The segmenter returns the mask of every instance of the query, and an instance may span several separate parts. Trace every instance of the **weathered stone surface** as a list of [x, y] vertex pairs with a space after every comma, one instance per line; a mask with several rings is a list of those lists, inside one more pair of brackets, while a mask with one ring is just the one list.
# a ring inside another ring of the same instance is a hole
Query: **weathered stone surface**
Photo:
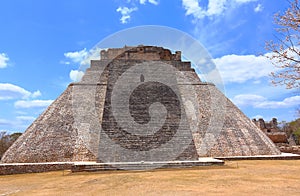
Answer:
[[[17, 162], [40, 162], [85, 161], [114, 162], [131, 160], [136, 161], [170, 161], [169, 157], [180, 160], [196, 160], [200, 157], [213, 156], [242, 156], [279, 154], [280, 152], [268, 137], [261, 132], [245, 115], [212, 84], [201, 82], [190, 63], [181, 61], [181, 52], [172, 54], [169, 50], [153, 46], [138, 46], [119, 49], [110, 49], [101, 52], [101, 60], [91, 60], [91, 67], [87, 69], [85, 75], [79, 83], [72, 83], [60, 97], [51, 104], [41, 116], [37, 118], [25, 132], [11, 147], [4, 155], [1, 161], [6, 163]], [[160, 129], [145, 135], [130, 133], [134, 127], [130, 121], [139, 122], [141, 127], [146, 127], [149, 121], [149, 112], [153, 102], [161, 104], [154, 107], [161, 107], [160, 111], [166, 114], [166, 119], [157, 122], [154, 126], [162, 125]], [[130, 114], [126, 115], [114, 112], [112, 105], [120, 111], [129, 110]], [[113, 105], [114, 91], [118, 86], [117, 103]], [[123, 122], [128, 131], [125, 131], [116, 123]], [[115, 154], [117, 146], [122, 146], [125, 150]], [[121, 82], [125, 76], [132, 80]], [[141, 68], [147, 68], [148, 72], [140, 72]], [[133, 88], [132, 93], [126, 92], [127, 88]], [[155, 151], [152, 155], [148, 156], [149, 151]], [[141, 151], [145, 154], [137, 156]], [[103, 161], [103, 156], [109, 159]], [[164, 81], [159, 83], [158, 78]], [[110, 140], [113, 144], [104, 141]], [[126, 149], [131, 152], [126, 154]], [[171, 155], [166, 153], [171, 151]]]
[[259, 120], [253, 119], [252, 120], [253, 123], [262, 131], [278, 146], [280, 146], [280, 143], [287, 143], [289, 142], [288, 139], [286, 132], [283, 131], [279, 129], [278, 125], [277, 120], [278, 119], [274, 118], [269, 122], [265, 122], [261, 117]]
[[289, 142], [287, 140], [287, 136], [285, 132], [278, 132], [276, 133], [267, 133], [267, 136], [275, 143], [285, 143]]
[[2, 162], [10, 163], [15, 162], [45, 162], [66, 161], [75, 161], [94, 160], [96, 159], [89, 149], [87, 149], [82, 139], [83, 135], [78, 135], [79, 131], [74, 126], [74, 117], [72, 109], [72, 94], [73, 86], [69, 86], [66, 91], [49, 106], [44, 113], [39, 116], [20, 137], [9, 149], [2, 158]]
[[69, 162], [67, 163], [51, 162], [49, 163], [25, 163], [19, 164], [21, 163], [13, 164], [15, 163], [9, 164], [0, 164], [0, 175], [10, 175], [14, 174], [33, 173], [47, 172], [52, 171], [67, 170], [71, 169], [74, 163]]
[[300, 154], [300, 146], [298, 145], [299, 146], [295, 145], [297, 146], [292, 146], [285, 144], [284, 144], [280, 146], [280, 151], [282, 152], [289, 153]]

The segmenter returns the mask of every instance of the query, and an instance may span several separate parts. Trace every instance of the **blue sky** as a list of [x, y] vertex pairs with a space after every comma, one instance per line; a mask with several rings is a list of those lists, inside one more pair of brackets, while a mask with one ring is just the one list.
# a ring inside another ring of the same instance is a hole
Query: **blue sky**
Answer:
[[95, 0], [2, 0], [0, 4], [0, 22], [1, 26], [0, 37], [0, 130], [5, 130], [9, 132], [24, 131], [38, 115], [42, 113], [48, 105], [62, 93], [70, 82], [74, 80], [82, 60], [95, 45], [106, 37], [114, 33], [127, 28], [143, 25], [161, 25], [171, 27], [187, 33], [197, 39], [210, 53], [223, 79], [226, 94], [249, 118], [262, 117], [269, 120], [273, 117], [277, 117], [279, 121], [289, 121], [296, 118], [295, 109], [300, 102], [300, 98], [293, 90], [287, 90], [283, 87], [275, 87], [271, 85], [268, 76], [271, 71], [276, 71], [273, 66], [265, 57], [264, 42], [274, 38], [273, 14], [279, 11], [283, 12], [288, 6], [288, 2], [284, 0], [271, 1], [267, 0], [124, 0], [101, 1]]

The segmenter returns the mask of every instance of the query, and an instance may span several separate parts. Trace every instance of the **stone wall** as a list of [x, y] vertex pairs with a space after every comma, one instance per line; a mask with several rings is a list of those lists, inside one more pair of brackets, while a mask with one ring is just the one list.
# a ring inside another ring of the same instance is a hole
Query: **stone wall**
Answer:
[[13, 163], [15, 164], [0, 164], [0, 175], [22, 174], [25, 173], [37, 173], [53, 171], [66, 170], [70, 170], [73, 164], [74, 163], [21, 163], [23, 164], [17, 163]]
[[258, 120], [254, 119], [252, 119], [252, 122], [263, 131], [263, 132], [268, 133], [280, 132], [280, 128], [279, 130], [277, 120], [278, 119], [274, 118], [270, 121], [269, 122], [265, 122], [264, 119], [260, 118]]
[[300, 145], [291, 145], [285, 144], [287, 145], [282, 145], [278, 148], [282, 151], [281, 152], [289, 153], [300, 154]]
[[277, 118], [273, 118], [270, 122], [265, 122], [264, 119], [261, 118], [257, 120], [255, 119], [253, 119], [252, 122], [274, 142], [274, 143], [279, 144], [284, 143], [288, 143], [288, 141], [287, 134], [283, 131], [278, 128]]
[[122, 48], [111, 48], [106, 50], [102, 50], [100, 53], [101, 57], [101, 60], [114, 59], [119, 58], [117, 59], [130, 60], [128, 59], [135, 60], [163, 60], [170, 61], [174, 60], [177, 61], [181, 61], [181, 52], [176, 50], [175, 54], [172, 54], [170, 50], [162, 48], [163, 47], [150, 46], [146, 46], [140, 45], [137, 47], [130, 47], [126, 46]]

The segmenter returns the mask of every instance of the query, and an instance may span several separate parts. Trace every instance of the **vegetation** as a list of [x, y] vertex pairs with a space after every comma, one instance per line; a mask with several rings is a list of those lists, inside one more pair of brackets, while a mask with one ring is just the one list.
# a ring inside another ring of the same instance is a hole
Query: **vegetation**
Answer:
[[299, 118], [295, 120], [287, 123], [288, 122], [281, 122], [279, 128], [287, 133], [288, 137], [292, 136], [294, 139], [297, 145], [300, 145], [300, 118]]
[[290, 131], [294, 136], [296, 140], [296, 142], [299, 146], [300, 144], [300, 118], [296, 119], [298, 120], [293, 121], [288, 124], [289, 126]]
[[277, 71], [271, 73], [272, 79], [272, 83], [276, 85], [285, 85], [289, 89], [300, 89], [300, 4], [298, 0], [289, 0], [290, 6], [283, 14], [279, 13], [275, 14], [274, 21], [278, 27], [276, 30], [276, 41], [271, 40], [266, 42], [266, 48], [270, 53], [268, 57], [274, 65], [276, 67]]
[[7, 149], [17, 140], [19, 136], [21, 136], [22, 133], [16, 133], [8, 134], [7, 132], [3, 131], [1, 132], [0, 133], [0, 161], [1, 159], [1, 158]]

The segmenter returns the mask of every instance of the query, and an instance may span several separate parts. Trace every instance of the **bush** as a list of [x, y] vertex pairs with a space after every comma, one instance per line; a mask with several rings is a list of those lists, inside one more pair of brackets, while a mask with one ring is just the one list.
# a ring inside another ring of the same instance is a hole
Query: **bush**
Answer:
[[4, 131], [0, 132], [0, 161], [3, 155], [6, 151], [18, 138], [18, 137], [22, 135], [22, 133], [15, 133], [11, 134], [11, 135]]

